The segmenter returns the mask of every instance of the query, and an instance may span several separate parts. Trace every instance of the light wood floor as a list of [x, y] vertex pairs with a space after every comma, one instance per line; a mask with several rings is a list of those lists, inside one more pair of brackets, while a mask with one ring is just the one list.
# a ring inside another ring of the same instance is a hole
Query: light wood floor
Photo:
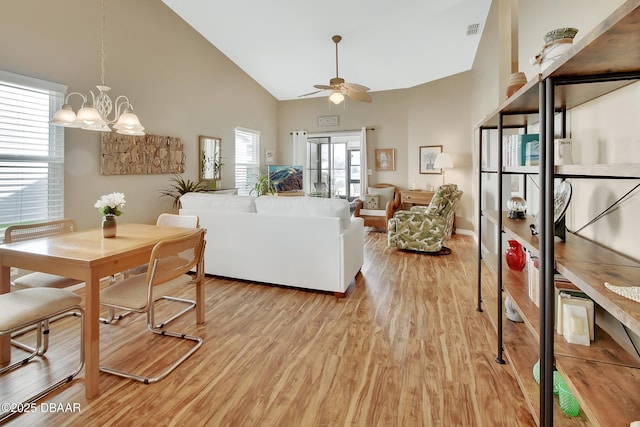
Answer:
[[[448, 245], [454, 252], [448, 256], [433, 257], [386, 248], [386, 234], [373, 232], [366, 236], [364, 268], [344, 300], [328, 294], [209, 277], [206, 286], [206, 325], [195, 325], [195, 314], [190, 314], [169, 328], [204, 337], [204, 346], [169, 376], [157, 384], [147, 385], [101, 373], [101, 396], [90, 401], [84, 398], [83, 375], [44, 400], [47, 407], [12, 418], [7, 425], [88, 426], [158, 426], [162, 425], [215, 426], [534, 426], [510, 367], [495, 363], [496, 338], [485, 313], [476, 312], [476, 247], [471, 237], [456, 235]], [[143, 317], [129, 316], [118, 324], [101, 326], [101, 361], [108, 366], [134, 368], [139, 364], [159, 364], [183, 345], [172, 338], [153, 336], [145, 330]], [[71, 337], [79, 332], [73, 319], [66, 319], [52, 324], [52, 346], [46, 362], [34, 362], [0, 379], [0, 402], [16, 402], [45, 375], [56, 375], [72, 364], [77, 342]], [[70, 412], [77, 403], [81, 411]], [[280, 268], [286, 268], [286, 256]]]

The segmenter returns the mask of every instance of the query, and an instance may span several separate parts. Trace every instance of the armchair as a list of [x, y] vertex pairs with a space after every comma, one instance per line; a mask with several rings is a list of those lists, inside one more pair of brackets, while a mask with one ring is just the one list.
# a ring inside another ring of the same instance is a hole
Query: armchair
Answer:
[[428, 206], [414, 206], [408, 211], [398, 211], [389, 221], [388, 246], [421, 252], [444, 254], [449, 254], [451, 249], [444, 247], [444, 242], [451, 238], [456, 207], [459, 203], [463, 192], [458, 190], [455, 184], [447, 184], [439, 187]]
[[365, 226], [376, 227], [387, 231], [387, 225], [389, 221], [400, 206], [400, 192], [396, 187], [390, 184], [378, 184], [369, 187], [366, 195], [362, 196], [364, 200], [358, 199], [354, 213], [354, 217], [359, 217], [363, 218]]

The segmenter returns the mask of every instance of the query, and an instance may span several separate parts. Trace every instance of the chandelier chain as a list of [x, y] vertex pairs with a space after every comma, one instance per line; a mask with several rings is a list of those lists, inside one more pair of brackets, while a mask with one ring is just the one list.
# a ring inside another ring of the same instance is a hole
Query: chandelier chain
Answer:
[[106, 59], [105, 50], [104, 36], [105, 30], [105, 0], [102, 0], [102, 5], [101, 28], [101, 83], [104, 87], [105, 83], [105, 57]]

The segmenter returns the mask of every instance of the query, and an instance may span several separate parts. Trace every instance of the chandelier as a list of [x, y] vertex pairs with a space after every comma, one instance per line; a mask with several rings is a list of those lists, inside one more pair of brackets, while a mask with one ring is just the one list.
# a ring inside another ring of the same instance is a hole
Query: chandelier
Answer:
[[[104, 38], [105, 16], [105, 4], [102, 0], [101, 43], [101, 84], [96, 86], [98, 90], [97, 97], [93, 91], [88, 91], [90, 95], [84, 95], [78, 92], [71, 92], [66, 96], [64, 105], [54, 115], [50, 123], [58, 126], [78, 128], [95, 131], [111, 132], [110, 124], [117, 133], [128, 135], [144, 135], [144, 128], [137, 117], [133, 112], [133, 107], [126, 95], [120, 95], [113, 102], [108, 93], [111, 88], [105, 85], [105, 59]], [[82, 105], [76, 115], [69, 103], [69, 99], [73, 94], [82, 98]], [[109, 118], [113, 111], [113, 116]]]

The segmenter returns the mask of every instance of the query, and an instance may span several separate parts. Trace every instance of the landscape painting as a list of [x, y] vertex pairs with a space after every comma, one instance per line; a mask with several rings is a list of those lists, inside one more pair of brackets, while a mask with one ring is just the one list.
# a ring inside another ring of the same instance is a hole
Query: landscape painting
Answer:
[[268, 168], [269, 181], [273, 184], [277, 192], [299, 191], [303, 190], [303, 166], [293, 166], [269, 165]]

